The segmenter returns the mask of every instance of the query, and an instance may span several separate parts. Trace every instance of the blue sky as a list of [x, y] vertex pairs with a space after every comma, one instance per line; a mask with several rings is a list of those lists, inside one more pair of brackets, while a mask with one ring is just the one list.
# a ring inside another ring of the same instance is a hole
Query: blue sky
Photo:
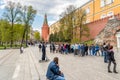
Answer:
[[37, 14], [34, 21], [32, 26], [34, 30], [38, 30], [40, 31], [43, 24], [44, 15], [46, 12], [49, 26], [58, 20], [59, 20], [59, 15], [63, 12], [64, 12], [66, 8], [70, 5], [74, 5], [76, 8], [79, 7], [85, 3], [89, 1], [90, 0], [0, 0], [0, 17], [1, 19], [4, 11], [4, 8], [7, 2], [9, 1], [16, 2], [16, 3], [19, 2], [23, 5], [32, 5], [34, 9], [38, 10], [37, 11]]

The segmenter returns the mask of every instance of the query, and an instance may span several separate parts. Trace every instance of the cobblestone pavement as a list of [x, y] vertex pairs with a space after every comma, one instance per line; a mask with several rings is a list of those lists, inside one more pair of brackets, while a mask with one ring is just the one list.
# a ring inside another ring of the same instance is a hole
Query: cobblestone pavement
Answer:
[[[41, 50], [39, 53], [38, 46], [31, 46], [31, 47], [24, 49], [24, 53], [22, 54], [21, 55], [18, 49], [12, 50], [14, 49], [6, 50], [1, 50], [0, 53], [0, 80], [40, 80], [46, 80], [45, 74], [46, 74], [47, 69], [48, 65], [50, 62], [55, 56], [59, 57], [59, 63], [61, 71], [64, 73], [66, 80], [120, 80], [120, 51], [115, 50], [115, 56], [117, 64], [117, 71], [119, 72], [118, 74], [112, 73], [108, 73], [107, 70], [107, 63], [104, 63], [103, 61], [103, 57], [97, 56], [84, 56], [86, 57], [75, 56], [72, 54], [67, 54], [69, 55], [63, 54], [65, 55], [58, 53], [50, 53], [49, 48], [48, 46], [47, 49], [47, 57], [51, 60], [48, 62], [43, 62], [39, 63], [40, 58], [41, 60], [41, 54], [42, 56]], [[111, 71], [112, 69], [114, 67], [111, 67]], [[111, 66], [113, 66], [112, 64]]]

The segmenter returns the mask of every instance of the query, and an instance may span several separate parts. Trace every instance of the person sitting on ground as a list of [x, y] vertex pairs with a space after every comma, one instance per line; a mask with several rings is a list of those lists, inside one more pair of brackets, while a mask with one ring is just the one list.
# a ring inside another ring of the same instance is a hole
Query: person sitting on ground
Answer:
[[63, 73], [58, 69], [60, 69], [58, 63], [58, 57], [55, 57], [53, 61], [49, 64], [46, 75], [47, 79], [52, 80], [65, 80]]

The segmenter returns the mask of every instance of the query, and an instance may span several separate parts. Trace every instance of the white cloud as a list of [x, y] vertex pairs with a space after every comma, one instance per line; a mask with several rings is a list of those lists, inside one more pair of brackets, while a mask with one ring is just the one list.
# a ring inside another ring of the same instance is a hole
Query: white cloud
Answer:
[[[50, 17], [54, 17], [51, 19], [54, 19], [50, 21], [49, 24], [53, 24], [51, 23], [54, 22], [58, 20], [59, 19], [59, 15], [64, 11], [65, 11], [66, 8], [70, 5], [74, 5], [75, 7], [79, 7], [88, 1], [90, 0], [1, 0], [4, 1], [4, 6], [8, 1], [19, 2], [23, 5], [32, 5], [34, 9], [36, 9], [38, 13], [38, 15], [43, 16], [46, 12], [49, 18]], [[5, 8], [3, 7], [1, 6], [1, 8]]]
[[36, 30], [41, 33], [41, 28], [33, 28], [34, 31], [36, 31]]
[[56, 22], [55, 20], [51, 20], [53, 21], [49, 21], [48, 24], [49, 25], [50, 25]]
[[6, 4], [7, 3], [3, 0], [0, 0], [0, 9], [4, 9]]
[[4, 0], [5, 2], [8, 1], [19, 2], [24, 5], [31, 5], [37, 10], [40, 15], [42, 14], [43, 15], [45, 13], [52, 15], [60, 15], [61, 11], [62, 13], [68, 5], [74, 5], [78, 7], [82, 5], [84, 3], [90, 0]]

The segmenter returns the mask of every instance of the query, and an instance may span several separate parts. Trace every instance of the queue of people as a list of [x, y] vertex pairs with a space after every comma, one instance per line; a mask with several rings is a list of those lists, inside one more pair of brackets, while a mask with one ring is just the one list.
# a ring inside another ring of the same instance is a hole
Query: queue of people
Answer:
[[103, 60], [104, 58], [104, 63], [108, 63], [108, 72], [111, 73], [110, 67], [111, 65], [111, 61], [114, 65], [113, 72], [116, 73], [117, 73], [116, 68], [116, 62], [114, 56], [113, 46], [108, 43], [109, 44], [103, 43], [103, 45], [97, 45], [99, 44], [94, 45], [94, 44], [88, 46], [87, 44], [62, 44], [56, 45], [53, 43], [51, 44], [50, 45], [50, 52], [51, 52], [55, 53], [56, 50], [56, 53], [58, 52], [62, 54], [68, 54], [73, 53], [75, 55], [80, 55], [82, 57], [90, 55], [91, 56], [100, 56], [104, 57]]
[[[74, 53], [74, 55], [82, 55], [80, 56], [91, 55], [92, 56], [93, 55], [97, 56], [97, 55], [101, 56], [99, 55], [103, 56], [103, 49], [102, 50], [103, 47], [98, 45], [98, 44], [95, 45], [93, 44], [89, 46], [86, 44], [71, 44], [73, 45], [69, 44], [62, 44], [56, 45], [52, 43], [51, 45], [50, 43], [50, 52], [54, 52], [53, 53], [56, 51], [56, 53], [59, 52], [62, 54]], [[100, 54], [100, 50], [101, 52], [102, 54]]]

